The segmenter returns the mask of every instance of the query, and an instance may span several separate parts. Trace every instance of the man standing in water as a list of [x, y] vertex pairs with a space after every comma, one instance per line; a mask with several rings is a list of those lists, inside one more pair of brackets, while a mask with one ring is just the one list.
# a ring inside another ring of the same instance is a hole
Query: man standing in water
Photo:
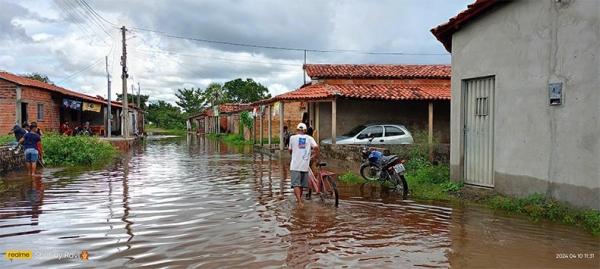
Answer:
[[306, 134], [307, 127], [304, 123], [300, 123], [297, 127], [298, 133], [290, 137], [289, 145], [288, 149], [291, 154], [291, 161], [290, 165], [291, 177], [291, 186], [294, 190], [294, 192], [298, 205], [302, 206], [302, 196], [303, 188], [308, 188], [308, 174], [310, 167], [310, 160], [318, 156], [319, 148], [315, 140], [310, 136]]
[[23, 144], [25, 151], [24, 150], [25, 156], [26, 164], [28, 171], [31, 176], [35, 175], [36, 169], [36, 165], [39, 157], [38, 146], [38, 142], [41, 142], [41, 138], [37, 131], [37, 124], [33, 121], [30, 126], [30, 132], [26, 134], [20, 139], [19, 143]]

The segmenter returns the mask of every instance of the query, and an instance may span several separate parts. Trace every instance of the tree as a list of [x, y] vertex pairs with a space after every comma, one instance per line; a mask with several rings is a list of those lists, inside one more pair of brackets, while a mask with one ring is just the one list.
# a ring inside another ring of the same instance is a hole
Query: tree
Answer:
[[185, 126], [186, 117], [181, 111], [179, 107], [174, 106], [164, 101], [159, 101], [150, 103], [147, 110], [147, 118], [149, 122], [158, 127], [168, 129], [184, 129], [186, 125]]
[[[149, 97], [149, 95], [140, 95], [141, 97], [140, 103], [141, 107], [141, 109], [147, 109], [147, 104]], [[133, 103], [133, 104], [137, 105], [137, 94], [128, 94], [127, 98], [128, 96], [129, 103]], [[123, 98], [122, 94], [117, 93], [117, 101], [122, 101], [123, 99]]]
[[47, 75], [39, 74], [41, 73], [34, 73], [36, 72], [22, 75], [24, 77], [31, 79], [40, 81], [46, 83], [54, 85], [54, 84], [49, 78]]
[[240, 78], [226, 82], [222, 87], [225, 94], [225, 98], [228, 102], [239, 103], [249, 103], [257, 101], [263, 99], [272, 97], [268, 92], [268, 88], [250, 78], [243, 80]]
[[205, 106], [214, 106], [228, 102], [230, 101], [226, 99], [226, 95], [224, 92], [222, 85], [218, 83], [210, 83], [205, 90], [204, 89], [203, 95], [205, 99]]
[[202, 90], [198, 88], [194, 88], [188, 89], [185, 88], [181, 89], [177, 89], [177, 93], [175, 95], [180, 100], [175, 103], [182, 108], [186, 113], [190, 114], [198, 112], [204, 107], [205, 103], [205, 97]]

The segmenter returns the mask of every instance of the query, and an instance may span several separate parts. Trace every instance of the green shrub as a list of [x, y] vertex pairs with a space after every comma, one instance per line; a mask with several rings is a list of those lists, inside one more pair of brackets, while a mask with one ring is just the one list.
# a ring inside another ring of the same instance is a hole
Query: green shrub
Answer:
[[362, 177], [351, 172], [347, 172], [337, 177], [342, 182], [350, 184], [359, 184], [367, 182]]
[[0, 145], [4, 145], [11, 142], [16, 142], [15, 139], [16, 138], [12, 135], [1, 135], [0, 138]]
[[80, 136], [64, 136], [53, 134], [47, 134], [42, 137], [42, 142], [44, 153], [44, 160], [48, 166], [62, 166], [85, 165], [96, 165], [105, 163], [113, 159], [117, 154], [117, 150], [109, 143], [94, 137]]
[[600, 212], [596, 210], [583, 210], [572, 208], [568, 205], [546, 197], [542, 194], [532, 194], [524, 198], [514, 198], [497, 195], [488, 200], [488, 204], [491, 208], [500, 209], [510, 212], [519, 213], [529, 216], [532, 220], [537, 221], [541, 219], [545, 219], [562, 222], [566, 224], [575, 224], [583, 227], [596, 235], [600, 235]]
[[249, 111], [244, 111], [240, 113], [240, 128], [241, 130], [244, 126], [250, 129], [254, 126], [253, 125], [254, 120], [252, 116]]
[[252, 144], [252, 141], [245, 140], [245, 139], [242, 135], [236, 134], [230, 134], [222, 136], [222, 140], [227, 143], [238, 145], [243, 145]]

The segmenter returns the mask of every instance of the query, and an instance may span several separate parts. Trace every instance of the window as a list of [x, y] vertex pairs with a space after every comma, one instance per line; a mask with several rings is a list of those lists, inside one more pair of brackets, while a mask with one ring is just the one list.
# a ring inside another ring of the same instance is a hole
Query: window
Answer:
[[383, 135], [383, 128], [380, 126], [372, 126], [367, 128], [360, 133], [362, 134], [370, 134], [377, 138], [378, 137], [382, 137]]
[[352, 137], [356, 136], [359, 132], [365, 128], [367, 126], [361, 125], [359, 126], [358, 126], [353, 129], [344, 135], [345, 136]]
[[44, 117], [44, 104], [37, 104], [37, 121], [43, 121]]
[[476, 116], [486, 116], [488, 115], [489, 109], [488, 98], [486, 97], [478, 97], [480, 98], [476, 98], [476, 102], [475, 113]]
[[386, 137], [397, 136], [403, 135], [405, 134], [400, 128], [392, 126], [385, 126], [385, 135]]

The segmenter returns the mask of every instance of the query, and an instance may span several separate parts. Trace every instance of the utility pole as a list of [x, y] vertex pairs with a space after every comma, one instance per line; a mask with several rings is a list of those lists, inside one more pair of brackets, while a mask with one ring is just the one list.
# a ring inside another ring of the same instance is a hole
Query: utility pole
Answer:
[[138, 109], [141, 109], [141, 98], [140, 93], [141, 89], [139, 81], [138, 84], [138, 89], [137, 104]]
[[107, 113], [107, 137], [109, 138], [111, 137], [112, 127], [112, 122], [111, 101], [111, 83], [110, 74], [108, 68], [108, 56], [105, 56], [106, 65], [107, 81], [108, 98]]
[[307, 52], [308, 51], [304, 50], [304, 57], [303, 72], [303, 85], [307, 84], [306, 83], [306, 73], [305, 68], [306, 62]]
[[127, 90], [127, 84], [128, 72], [126, 60], [127, 60], [126, 43], [126, 33], [127, 29], [123, 25], [121, 29], [122, 37], [122, 50], [123, 48], [121, 60], [122, 70], [122, 94], [123, 92], [122, 101], [122, 119], [123, 127], [121, 131], [123, 138], [129, 138], [129, 126], [130, 128], [129, 119], [128, 99]]

